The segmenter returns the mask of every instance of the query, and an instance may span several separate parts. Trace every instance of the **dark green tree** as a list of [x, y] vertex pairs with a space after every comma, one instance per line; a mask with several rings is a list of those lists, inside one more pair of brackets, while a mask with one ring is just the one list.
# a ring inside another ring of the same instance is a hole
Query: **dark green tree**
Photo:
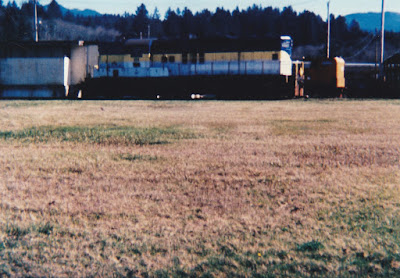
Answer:
[[194, 16], [192, 12], [186, 7], [185, 7], [182, 13], [182, 37], [185, 38], [190, 38], [193, 33], [194, 35]]
[[349, 31], [352, 33], [360, 33], [361, 31], [361, 29], [359, 23], [355, 20], [353, 19], [350, 24], [349, 27]]
[[158, 9], [156, 7], [153, 13], [150, 18], [151, 37], [162, 37], [163, 35], [163, 27], [162, 22], [160, 19], [160, 14]]
[[170, 9], [168, 9], [167, 13], [166, 11], [165, 19], [163, 23], [164, 32], [166, 36], [173, 38], [177, 38], [181, 37], [182, 31], [182, 17], [178, 16], [176, 12]]
[[230, 33], [230, 32], [232, 17], [230, 12], [221, 8], [217, 8], [216, 12], [212, 15], [211, 22], [213, 25], [217, 36], [224, 37], [228, 34]]
[[215, 36], [215, 27], [213, 26], [211, 22], [212, 14], [207, 8], [199, 13], [196, 13], [194, 23], [195, 21], [195, 31], [198, 38], [205, 38]]
[[47, 14], [49, 18], [62, 18], [62, 13], [60, 5], [54, 0], [52, 0], [49, 5], [47, 10]]
[[298, 19], [297, 14], [293, 9], [291, 6], [284, 8], [279, 18], [280, 18], [281, 24], [281, 33], [286, 35], [295, 36], [298, 31]]
[[313, 13], [309, 11], [304, 11], [299, 15], [298, 22], [298, 35], [296, 35], [296, 43], [299, 45], [317, 45], [323, 43], [325, 43], [326, 39], [326, 25], [319, 16], [317, 16]]
[[4, 29], [6, 25], [5, 22], [5, 17], [4, 8], [2, 4], [2, 1], [0, 0], [0, 41], [5, 40], [4, 33]]
[[137, 9], [135, 14], [133, 18], [133, 31], [136, 35], [137, 36], [141, 33], [145, 36], [147, 34], [148, 26], [150, 23], [149, 14], [145, 5], [142, 3]]
[[[58, 26], [76, 26], [79, 30], [79, 38], [85, 39], [85, 28], [99, 28], [103, 30], [111, 30], [111, 34], [117, 34], [113, 40], [138, 37], [141, 31], [145, 37], [150, 24], [152, 37], [176, 39], [193, 37], [202, 38], [218, 37], [255, 38], [264, 38], [273, 37], [277, 38], [281, 35], [291, 35], [296, 46], [315, 46], [307, 49], [316, 49], [318, 55], [324, 55], [319, 49], [326, 44], [327, 23], [319, 16], [308, 10], [298, 14], [290, 6], [280, 10], [276, 8], [254, 5], [244, 10], [237, 8], [231, 12], [222, 8], [217, 8], [214, 13], [206, 9], [195, 14], [187, 8], [174, 10], [169, 9], [164, 18], [160, 19], [159, 9], [155, 9], [153, 15], [149, 14], [144, 4], [139, 5], [134, 14], [114, 15], [108, 14], [91, 17], [81, 16], [75, 16], [69, 12], [62, 16], [61, 6], [54, 0], [52, 0], [46, 11], [39, 3], [38, 8], [38, 16], [45, 20], [41, 32], [48, 32], [51, 21]], [[9, 2], [4, 6], [5, 1], [0, 0], [0, 40], [34, 40], [34, 0], [29, 0], [18, 7], [15, 2]], [[344, 17], [331, 16], [331, 51], [332, 55], [348, 57], [369, 45], [372, 47], [368, 50], [374, 58], [375, 51], [372, 34], [362, 31], [358, 23], [354, 21], [348, 24]], [[388, 33], [387, 42], [396, 51], [400, 46], [400, 35], [393, 33]], [[111, 36], [99, 36], [109, 41]], [[48, 36], [52, 38], [57, 36]], [[56, 21], [52, 19], [60, 19]]]
[[2, 26], [4, 29], [4, 33], [1, 35], [3, 35], [5, 40], [21, 40], [21, 37], [19, 33], [19, 28], [20, 18], [19, 20], [20, 15], [20, 11], [15, 1], [11, 2], [9, 2], [5, 8], [4, 13], [5, 11], [4, 21], [2, 22]]
[[157, 7], [156, 7], [151, 17], [152, 20], [160, 20], [161, 16]]
[[67, 21], [71, 22], [75, 21], [75, 17], [73, 13], [69, 10], [67, 10], [67, 11], [64, 15], [63, 19]]

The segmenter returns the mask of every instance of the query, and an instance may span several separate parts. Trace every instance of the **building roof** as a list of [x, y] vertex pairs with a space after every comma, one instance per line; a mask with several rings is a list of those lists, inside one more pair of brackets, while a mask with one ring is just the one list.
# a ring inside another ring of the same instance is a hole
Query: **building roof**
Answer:
[[164, 40], [154, 41], [151, 48], [153, 53], [181, 53], [222, 52], [235, 52], [258, 51], [277, 51], [281, 50], [280, 38], [269, 39], [242, 39], [220, 38], [211, 38], [209, 39], [201, 39], [179, 40]]
[[80, 41], [41, 41], [37, 42], [31, 41], [5, 41], [0, 43], [0, 58], [17, 58], [40, 57], [57, 57], [70, 56], [71, 50], [74, 47], [78, 46], [87, 45], [87, 43]]

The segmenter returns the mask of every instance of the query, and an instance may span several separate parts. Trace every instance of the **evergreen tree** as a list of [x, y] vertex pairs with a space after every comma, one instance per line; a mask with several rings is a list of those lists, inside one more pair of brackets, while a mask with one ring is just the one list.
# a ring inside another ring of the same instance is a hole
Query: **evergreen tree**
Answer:
[[165, 19], [163, 23], [164, 31], [166, 36], [173, 38], [177, 38], [181, 37], [182, 31], [182, 26], [181, 17], [178, 16], [174, 10], [168, 9], [167, 13], [166, 11]]
[[211, 12], [207, 9], [206, 9], [199, 13], [196, 13], [195, 18], [195, 22], [196, 34], [198, 38], [205, 38], [215, 36], [215, 29], [213, 25], [212, 27], [211, 20], [212, 16]]
[[162, 22], [160, 19], [160, 14], [158, 9], [156, 7], [150, 19], [151, 37], [162, 37], [163, 35], [163, 29]]
[[353, 33], [360, 33], [361, 31], [361, 29], [359, 23], [355, 20], [353, 19], [350, 24], [349, 27], [350, 32]]
[[75, 21], [75, 17], [73, 13], [72, 12], [68, 10], [65, 14], [63, 18], [64, 18], [64, 20], [71, 22]]
[[5, 18], [4, 9], [2, 5], [2, 1], [0, 0], [0, 41], [1, 41], [5, 40], [4, 33], [4, 29], [6, 25], [5, 22]]
[[149, 16], [148, 13], [146, 6], [142, 3], [137, 9], [135, 14], [133, 18], [133, 31], [136, 35], [137, 37], [140, 33], [144, 34], [142, 35], [147, 34], [148, 26], [150, 22]]
[[20, 13], [17, 5], [15, 1], [8, 3], [5, 9], [5, 15], [4, 20], [2, 23], [4, 30], [4, 39], [7, 40], [20, 40], [20, 36], [18, 32], [19, 30], [19, 17]]
[[193, 26], [194, 28], [194, 17], [192, 12], [186, 7], [185, 7], [182, 13], [182, 34], [183, 38], [190, 38], [194, 33], [195, 32]]
[[[68, 11], [63, 18], [61, 8], [56, 0], [52, 0], [46, 12], [42, 5], [37, 5], [39, 18], [61, 19], [59, 20], [45, 20], [40, 32], [42, 39], [77, 39], [114, 40], [122, 38], [129, 38], [138, 37], [141, 31], [145, 37], [150, 24], [152, 37], [175, 39], [180, 38], [234, 37], [238, 38], [249, 37], [259, 38], [268, 37], [273, 37], [277, 38], [281, 35], [291, 35], [296, 46], [315, 46], [307, 49], [314, 49], [314, 53], [302, 54], [315, 56], [322, 53], [317, 53], [326, 42], [326, 22], [313, 12], [307, 11], [298, 14], [290, 6], [285, 8], [281, 11], [276, 8], [254, 5], [244, 10], [237, 8], [231, 12], [220, 7], [214, 12], [204, 10], [195, 14], [187, 8], [174, 10], [169, 9], [162, 21], [157, 7], [150, 16], [145, 5], [141, 4], [137, 8], [135, 14], [113, 15], [102, 15], [93, 17], [75, 16]], [[34, 0], [23, 3], [19, 9], [15, 1], [9, 2], [4, 6], [4, 1], [0, 0], [0, 40], [34, 40]], [[331, 50], [333, 55], [349, 57], [363, 49], [368, 42], [370, 46], [369, 55], [373, 59], [375, 51], [374, 44], [371, 43], [371, 34], [360, 29], [360, 25], [355, 21], [347, 24], [345, 18], [331, 16], [332, 40]], [[387, 41], [394, 51], [400, 47], [400, 35], [396, 33], [387, 33]], [[56, 30], [67, 30], [72, 29], [64, 34]], [[358, 57], [366, 57], [366, 55], [359, 55]], [[50, 27], [55, 29], [51, 32]]]
[[53, 19], [54, 18], [62, 18], [62, 12], [60, 7], [58, 3], [54, 0], [52, 0], [48, 7], [47, 12], [48, 17]]
[[161, 18], [159, 11], [157, 7], [156, 7], [151, 17], [152, 20], [160, 20], [160, 16]]
[[297, 13], [293, 10], [291, 6], [284, 8], [280, 16], [280, 21], [282, 22], [281, 29], [281, 33], [286, 35], [295, 36], [298, 31], [298, 20]]
[[223, 37], [229, 34], [231, 25], [232, 17], [230, 12], [225, 10], [222, 8], [217, 8], [216, 12], [212, 15], [211, 21], [214, 27], [217, 36]]

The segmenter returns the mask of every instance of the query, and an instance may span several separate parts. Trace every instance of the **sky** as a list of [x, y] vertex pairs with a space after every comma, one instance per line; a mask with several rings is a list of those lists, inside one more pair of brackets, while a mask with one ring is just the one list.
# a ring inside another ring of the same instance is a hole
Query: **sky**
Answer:
[[[186, 7], [193, 11], [200, 11], [206, 8], [213, 12], [218, 6], [232, 11], [237, 7], [244, 9], [255, 4], [264, 7], [273, 6], [281, 9], [286, 6], [292, 6], [295, 11], [300, 12], [308, 10], [320, 15], [325, 19], [327, 14], [327, 0], [234, 0], [144, 0], [55, 0], [61, 5], [70, 9], [92, 9], [101, 13], [118, 14], [123, 14], [124, 12], [135, 13], [136, 9], [141, 3], [144, 3], [151, 15], [157, 6], [162, 18], [169, 7], [174, 10], [178, 8], [182, 9]], [[382, 0], [330, 0], [330, 10], [335, 16], [361, 12], [381, 12]], [[385, 0], [385, 7], [386, 11], [400, 12], [400, 0]], [[41, 5], [47, 5], [52, 0], [38, 0]], [[16, 0], [18, 5], [29, 0]]]

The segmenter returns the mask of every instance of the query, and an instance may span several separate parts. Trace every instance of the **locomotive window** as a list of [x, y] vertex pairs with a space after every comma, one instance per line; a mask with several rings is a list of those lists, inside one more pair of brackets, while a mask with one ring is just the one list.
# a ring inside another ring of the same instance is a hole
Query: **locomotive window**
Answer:
[[274, 53], [272, 56], [272, 60], [278, 60], [278, 54]]
[[199, 53], [199, 62], [200, 64], [204, 64], [205, 62], [205, 54], [203, 53]]
[[162, 59], [162, 63], [167, 63], [168, 59], [166, 55], [163, 55], [161, 61]]
[[119, 75], [119, 71], [117, 70], [113, 70], [113, 77], [118, 77]]
[[175, 56], [169, 56], [168, 59], [170, 63], [174, 63], [175, 61]]
[[191, 62], [192, 64], [196, 64], [197, 62], [197, 53], [193, 53], [189, 56], [191, 56]]
[[140, 62], [139, 57], [134, 57], [134, 60], [133, 65], [135, 68], [140, 67]]
[[182, 56], [182, 62], [183, 64], [187, 64], [188, 62], [188, 54], [187, 53], [183, 53]]

